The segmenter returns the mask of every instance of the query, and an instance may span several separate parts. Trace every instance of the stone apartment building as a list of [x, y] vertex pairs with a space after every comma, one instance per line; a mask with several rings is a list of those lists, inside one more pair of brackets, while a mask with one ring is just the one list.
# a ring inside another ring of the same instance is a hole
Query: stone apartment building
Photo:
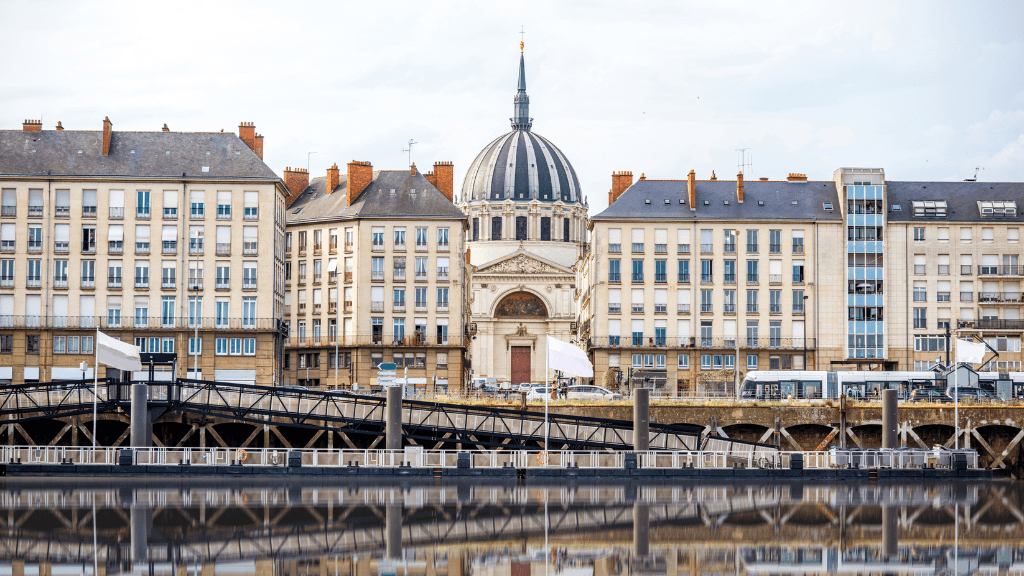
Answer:
[[416, 168], [375, 172], [369, 162], [350, 162], [344, 175], [335, 164], [324, 176], [310, 180], [306, 170], [286, 168], [284, 178], [291, 192], [287, 213], [286, 312], [290, 333], [285, 354], [285, 382], [301, 385], [365, 390], [375, 385], [380, 362], [396, 362], [400, 378], [407, 374], [413, 391], [461, 389], [468, 373], [466, 335], [468, 270], [466, 264], [467, 217], [453, 204], [453, 164], [437, 162], [432, 173], [422, 174]]
[[[22, 130], [0, 130], [0, 382], [15, 383], [83, 378], [80, 361], [90, 365], [84, 376], [91, 378], [96, 329], [139, 346], [145, 352], [177, 354], [177, 376], [248, 382], [272, 382], [279, 373], [280, 323], [284, 307], [284, 212], [287, 189], [262, 159], [263, 140], [252, 123], [241, 123], [239, 134], [161, 131], [115, 131], [108, 118], [99, 130], [43, 130], [40, 121], [25, 121]], [[100, 368], [100, 377], [117, 374], [110, 369]], [[168, 380], [176, 375], [166, 370], [157, 376]]]
[[834, 182], [816, 182], [794, 173], [785, 181], [744, 181], [741, 173], [735, 181], [697, 180], [692, 170], [687, 180], [649, 180], [643, 176], [634, 184], [631, 172], [614, 173], [609, 208], [589, 219], [590, 247], [577, 268], [581, 339], [592, 357], [597, 378], [608, 385], [605, 374], [632, 375], [633, 382], [666, 391], [726, 392], [732, 383], [738, 363], [739, 371], [777, 369], [827, 369], [831, 360], [841, 357], [840, 341], [827, 331], [842, 323], [842, 313], [834, 304], [842, 299], [842, 270], [831, 263], [840, 248], [842, 218]]

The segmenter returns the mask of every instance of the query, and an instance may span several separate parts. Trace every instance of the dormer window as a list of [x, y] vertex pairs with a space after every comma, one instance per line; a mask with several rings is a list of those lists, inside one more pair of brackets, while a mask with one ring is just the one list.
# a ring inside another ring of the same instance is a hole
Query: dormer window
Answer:
[[891, 210], [894, 211], [901, 211], [901, 205], [897, 203], [895, 203], [891, 205]]
[[932, 218], [939, 217], [943, 218], [947, 216], [947, 205], [946, 201], [913, 201], [914, 217], [927, 217]]
[[1003, 218], [1016, 216], [1016, 205], [1015, 201], [977, 201], [981, 217]]
[[832, 211], [833, 209], [833, 203], [831, 202], [824, 202], [823, 205], [824, 210], [828, 211]]

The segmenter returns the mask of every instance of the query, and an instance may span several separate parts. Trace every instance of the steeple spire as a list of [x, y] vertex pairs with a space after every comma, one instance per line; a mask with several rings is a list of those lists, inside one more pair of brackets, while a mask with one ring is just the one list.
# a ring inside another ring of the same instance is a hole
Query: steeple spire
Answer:
[[529, 117], [529, 98], [526, 92], [524, 49], [524, 43], [522, 40], [520, 44], [521, 50], [519, 73], [518, 89], [514, 101], [514, 117], [510, 118], [513, 129], [529, 131], [532, 126], [532, 118]]

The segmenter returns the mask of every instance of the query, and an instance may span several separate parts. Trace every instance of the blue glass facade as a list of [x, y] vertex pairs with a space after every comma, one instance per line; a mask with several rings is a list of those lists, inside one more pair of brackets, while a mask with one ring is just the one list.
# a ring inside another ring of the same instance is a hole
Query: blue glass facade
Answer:
[[845, 186], [847, 239], [848, 327], [847, 358], [869, 359], [885, 357], [884, 337], [884, 255], [885, 199], [884, 186], [857, 183]]

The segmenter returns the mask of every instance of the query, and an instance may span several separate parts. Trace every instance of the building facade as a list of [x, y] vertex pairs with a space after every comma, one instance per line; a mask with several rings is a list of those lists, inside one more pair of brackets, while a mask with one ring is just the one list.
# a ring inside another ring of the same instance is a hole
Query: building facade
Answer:
[[547, 139], [533, 132], [525, 81], [525, 62], [521, 53], [518, 84], [510, 132], [495, 139], [476, 156], [464, 180], [459, 205], [468, 216], [470, 225], [470, 261], [473, 266], [470, 327], [474, 379], [490, 379], [499, 383], [541, 382], [555, 376], [545, 374], [546, 334], [568, 341], [574, 339], [575, 305], [573, 298], [576, 280], [573, 269], [586, 238], [587, 208], [576, 174], [563, 152]]
[[[22, 131], [0, 131], [0, 239], [0, 380], [10, 383], [82, 379], [81, 361], [91, 367], [83, 375], [91, 378], [96, 329], [139, 346], [143, 353], [176, 353], [177, 373], [162, 371], [157, 378], [189, 377], [270, 384], [279, 374], [280, 322], [284, 309], [284, 215], [286, 191], [282, 181], [262, 162], [262, 140], [251, 123], [241, 123], [239, 134], [170, 132], [118, 132], [106, 118], [101, 131], [43, 130], [39, 121], [26, 121]], [[102, 367], [99, 376], [117, 375], [116, 371]]]
[[468, 270], [465, 261], [467, 222], [465, 215], [452, 203], [454, 168], [450, 162], [436, 163], [434, 172], [422, 175], [413, 164], [411, 170], [375, 171], [368, 162], [351, 162], [343, 175], [336, 165], [310, 183], [305, 170], [285, 169], [285, 180], [292, 191], [287, 212], [286, 314], [290, 332], [285, 354], [285, 383], [365, 391], [375, 386], [380, 362], [395, 362], [400, 378], [407, 376], [412, 391], [460, 391], [468, 374], [466, 334]]

